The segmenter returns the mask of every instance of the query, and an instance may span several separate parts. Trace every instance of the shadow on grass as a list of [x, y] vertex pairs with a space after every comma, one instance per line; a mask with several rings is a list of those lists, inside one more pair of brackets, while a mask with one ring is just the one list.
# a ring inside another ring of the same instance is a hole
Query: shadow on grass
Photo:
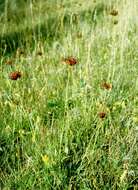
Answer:
[[34, 45], [38, 40], [47, 40], [48, 44], [49, 43], [58, 38], [59, 38], [59, 33], [58, 26], [53, 18], [47, 21], [47, 24], [44, 23], [40, 25], [37, 25], [33, 28], [26, 27], [25, 29], [20, 30], [16, 31], [6, 34], [0, 36], [0, 54], [3, 54], [5, 50], [5, 53], [11, 53], [15, 51], [18, 47], [26, 48], [29, 43], [29, 45], [30, 47]]
[[[68, 13], [65, 14], [63, 19], [62, 21], [60, 17], [55, 16], [51, 17], [44, 23], [39, 24], [37, 25], [33, 28], [29, 28], [29, 26], [28, 26], [24, 29], [21, 30], [20, 27], [18, 31], [12, 31], [14, 32], [3, 34], [5, 35], [0, 34], [0, 55], [3, 55], [3, 53], [8, 54], [10, 54], [14, 52], [18, 47], [25, 48], [25, 49], [29, 46], [30, 48], [34, 47], [35, 43], [39, 40], [40, 41], [44, 41], [46, 40], [49, 45], [55, 40], [63, 38], [63, 35], [66, 35], [66, 31], [70, 30], [72, 28], [71, 25], [75, 26], [81, 22], [87, 22], [95, 27], [98, 23], [98, 21], [102, 19], [103, 18], [103, 14], [106, 7], [103, 3], [99, 3], [101, 4], [96, 5], [93, 9], [85, 10], [79, 13], [80, 14], [74, 13], [73, 16]], [[11, 23], [10, 21], [9, 24]]]

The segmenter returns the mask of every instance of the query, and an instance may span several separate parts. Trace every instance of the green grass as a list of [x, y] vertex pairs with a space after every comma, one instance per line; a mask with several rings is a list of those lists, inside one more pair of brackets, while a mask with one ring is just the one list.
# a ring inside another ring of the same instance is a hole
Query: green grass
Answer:
[[[39, 189], [70, 190], [136, 190], [138, 186], [138, 96], [138, 26], [137, 19], [138, 5], [136, 0], [109, 1], [109, 0], [86, 1], [82, 0], [78, 1], [73, 0], [55, 1], [57, 0], [21, 1], [13, 0], [12, 3], [10, 1], [0, 2], [0, 59], [0, 134], [0, 189], [9, 190], [35, 190]], [[70, 66], [62, 62], [63, 57], [73, 56], [79, 61], [76, 65]], [[22, 77], [16, 81], [10, 79], [9, 74], [15, 71], [21, 71]], [[108, 90], [101, 87], [104, 82], [111, 84], [112, 88]], [[118, 16], [111, 16], [110, 13], [112, 9], [118, 10]], [[12, 60], [13, 64], [12, 66], [6, 64], [6, 60]], [[106, 115], [102, 120], [98, 114], [104, 112]], [[19, 54], [21, 49], [24, 54]], [[36, 55], [41, 51], [42, 55]], [[119, 22], [114, 24], [115, 20]]]

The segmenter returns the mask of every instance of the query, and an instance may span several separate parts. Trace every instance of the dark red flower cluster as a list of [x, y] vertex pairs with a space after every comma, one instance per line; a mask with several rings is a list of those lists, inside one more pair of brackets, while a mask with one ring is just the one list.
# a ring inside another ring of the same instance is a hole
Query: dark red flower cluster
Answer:
[[16, 80], [20, 78], [21, 78], [21, 72], [17, 71], [10, 73], [9, 78], [12, 80]]
[[63, 62], [64, 62], [69, 65], [72, 66], [77, 64], [78, 62], [78, 61], [76, 58], [72, 57], [66, 57], [68, 58], [63, 58]]
[[104, 112], [100, 112], [99, 115], [100, 118], [102, 119], [106, 117], [106, 113]]
[[103, 89], [110, 90], [112, 89], [112, 84], [104, 82], [104, 84], [103, 82], [101, 86]]

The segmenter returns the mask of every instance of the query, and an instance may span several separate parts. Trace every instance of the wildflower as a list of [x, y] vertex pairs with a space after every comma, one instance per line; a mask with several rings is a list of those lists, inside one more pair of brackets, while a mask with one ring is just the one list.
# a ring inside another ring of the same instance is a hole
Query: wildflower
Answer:
[[47, 165], [49, 164], [49, 159], [48, 155], [42, 155], [42, 160], [46, 166]]
[[111, 90], [112, 88], [112, 84], [104, 82], [105, 83], [102, 83], [101, 87], [107, 90]]
[[9, 78], [12, 80], [16, 80], [20, 78], [21, 78], [21, 72], [17, 71], [10, 73]]
[[115, 16], [119, 15], [118, 14], [118, 11], [114, 9], [110, 12], [110, 15]]
[[76, 58], [72, 57], [67, 57], [69, 58], [64, 58], [63, 61], [64, 62], [69, 65], [72, 66], [77, 64], [78, 62], [78, 60]]
[[106, 113], [104, 112], [100, 112], [99, 115], [100, 118], [102, 119], [106, 117]]

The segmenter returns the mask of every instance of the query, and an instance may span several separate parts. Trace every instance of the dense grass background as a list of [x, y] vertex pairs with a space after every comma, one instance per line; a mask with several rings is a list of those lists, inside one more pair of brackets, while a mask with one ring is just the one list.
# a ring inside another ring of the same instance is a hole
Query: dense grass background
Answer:
[[[0, 97], [0, 189], [9, 190], [44, 189], [75, 190], [117, 190], [134, 190], [138, 189], [138, 81], [137, 77], [138, 73], [138, 5], [137, 0], [90, 0], [86, 1], [66, 0], [6, 0], [4, 1], [0, 0]], [[62, 63], [62, 59], [69, 56], [72, 56], [78, 59], [78, 64], [71, 66]], [[9, 74], [14, 71], [19, 71], [23, 74], [19, 80], [15, 81], [9, 79]], [[100, 87], [105, 82], [113, 87], [109, 90]], [[118, 15], [113, 17], [110, 13], [113, 10], [118, 10]], [[98, 115], [102, 112], [106, 113], [106, 117], [102, 119]], [[12, 65], [6, 63], [10, 61]]]

